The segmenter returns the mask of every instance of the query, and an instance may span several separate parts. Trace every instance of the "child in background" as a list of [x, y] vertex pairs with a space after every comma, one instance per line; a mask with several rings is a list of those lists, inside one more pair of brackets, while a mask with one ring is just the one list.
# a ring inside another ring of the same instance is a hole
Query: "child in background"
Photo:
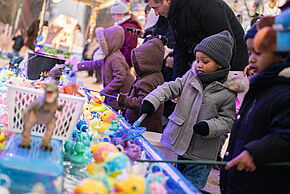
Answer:
[[15, 56], [19, 56], [19, 53], [21, 49], [24, 45], [24, 39], [22, 31], [19, 29], [18, 29], [15, 35], [12, 40], [14, 41], [13, 48], [13, 53]]
[[[244, 88], [235, 80], [228, 79], [230, 67], [230, 61], [234, 44], [233, 38], [227, 30], [220, 33], [206, 38], [199, 44], [195, 48], [196, 61], [193, 63], [192, 67], [182, 78], [178, 78], [174, 81], [165, 83], [157, 88], [144, 98], [140, 113], [147, 113], [149, 117], [156, 110], [162, 102], [179, 97], [175, 110], [169, 118], [169, 122], [162, 135], [161, 142], [169, 149], [179, 155], [179, 159], [204, 160], [216, 160], [220, 145], [220, 137], [229, 133], [235, 118], [235, 106], [236, 92], [239, 92]], [[211, 165], [182, 164], [177, 166], [184, 176], [200, 189], [204, 187], [211, 169]]]
[[[248, 49], [249, 57], [250, 58], [251, 58], [253, 54], [258, 54], [255, 50], [253, 46], [253, 41], [255, 36], [257, 32], [257, 24], [254, 24], [247, 32], [245, 35], [245, 41]], [[246, 66], [244, 70], [244, 76], [247, 76], [249, 80], [250, 78], [250, 77], [254, 76], [254, 70], [253, 70], [251, 65], [250, 64]]]
[[100, 59], [95, 61], [87, 61], [79, 63], [76, 67], [78, 71], [87, 70], [96, 70], [98, 66], [102, 66], [102, 80], [104, 88], [101, 92], [107, 94], [115, 96], [116, 98], [111, 97], [106, 97], [105, 102], [114, 109], [118, 111], [117, 100], [116, 101], [117, 95], [121, 93], [128, 93], [134, 81], [133, 77], [130, 73], [129, 67], [123, 55], [120, 51], [124, 43], [125, 35], [123, 28], [119, 26], [115, 26], [105, 29], [99, 27], [96, 31], [96, 36], [99, 44], [99, 48], [97, 52], [99, 52], [100, 56], [104, 56], [104, 60]]
[[258, 49], [269, 40], [261, 38], [258, 30], [254, 39], [247, 38], [247, 45], [250, 52], [249, 63], [254, 75], [250, 80], [250, 87], [244, 99], [241, 109], [233, 126], [225, 161], [229, 161], [226, 167], [221, 172], [221, 189], [222, 193], [290, 193], [289, 177], [290, 177], [290, 166], [276, 166], [271, 167], [266, 165], [271, 163], [290, 162], [290, 61], [286, 57], [288, 53], [280, 53]]
[[[161, 72], [162, 64], [164, 56], [164, 46], [161, 40], [156, 38], [150, 40], [144, 44], [137, 48], [132, 51], [132, 63], [137, 75], [137, 79], [134, 83], [129, 93], [130, 94], [120, 94], [118, 98], [118, 107], [125, 107], [124, 115], [127, 121], [132, 125], [139, 117], [139, 111], [142, 101], [149, 93], [155, 89], [160, 85], [163, 84], [164, 80]], [[148, 131], [157, 132], [162, 133], [162, 119], [163, 105], [158, 108], [151, 118], [147, 118], [142, 122], [141, 126], [146, 127]]]

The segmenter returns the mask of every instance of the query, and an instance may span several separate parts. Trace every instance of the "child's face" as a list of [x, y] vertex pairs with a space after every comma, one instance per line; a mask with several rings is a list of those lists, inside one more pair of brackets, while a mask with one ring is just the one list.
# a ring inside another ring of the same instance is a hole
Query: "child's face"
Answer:
[[112, 17], [115, 23], [116, 22], [121, 21], [125, 15], [123, 14], [113, 14]]
[[211, 58], [207, 55], [201, 52], [197, 51], [196, 54], [196, 59], [193, 64], [192, 68], [195, 68], [196, 72], [199, 73], [208, 73], [217, 71], [222, 68], [222, 67]]
[[21, 36], [22, 34], [23, 33], [19, 30], [17, 30], [16, 35], [17, 36]]
[[271, 52], [260, 52], [256, 50], [255, 49], [253, 45], [253, 40], [255, 39], [249, 38], [246, 42], [249, 53], [249, 64], [254, 74], [258, 74], [271, 65], [280, 61], [281, 60], [281, 56], [275, 53]]

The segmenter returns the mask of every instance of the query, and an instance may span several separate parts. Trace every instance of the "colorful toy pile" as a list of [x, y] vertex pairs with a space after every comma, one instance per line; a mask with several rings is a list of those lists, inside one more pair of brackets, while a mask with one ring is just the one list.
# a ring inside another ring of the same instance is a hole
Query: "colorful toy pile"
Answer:
[[[135, 161], [138, 159], [163, 159], [155, 150], [141, 135], [146, 129], [137, 127], [132, 127], [125, 121], [123, 117], [104, 104], [105, 97], [97, 93], [86, 91], [79, 91], [78, 85], [72, 81], [63, 82], [68, 73], [61, 71], [58, 84], [59, 91], [67, 94], [76, 95], [87, 95], [89, 100], [83, 105], [82, 113], [69, 139], [62, 144], [62, 140], [52, 139], [47, 149], [40, 150], [40, 146], [43, 141], [40, 137], [31, 136], [31, 147], [19, 147], [23, 141], [23, 137], [19, 134], [12, 136], [5, 150], [0, 156], [2, 162], [0, 162], [0, 173], [7, 174], [11, 173], [15, 175], [8, 176], [11, 180], [11, 187], [8, 188], [12, 193], [31, 192], [40, 187], [44, 191], [48, 191], [51, 193], [109, 193], [128, 194], [139, 193], [166, 194], [177, 190], [187, 192], [192, 191], [196, 192], [195, 188], [183, 178], [181, 174], [170, 165], [166, 164], [157, 164], [139, 163]], [[4, 116], [0, 118], [5, 119], [4, 113], [8, 118], [7, 108], [6, 85], [8, 84], [23, 88], [37, 88], [35, 89], [47, 88], [47, 84], [51, 79], [50, 75], [34, 82], [18, 76], [10, 70], [5, 69], [0, 72], [1, 87], [0, 100], [0, 114]], [[1, 120], [0, 147], [4, 149], [10, 135], [6, 130], [8, 122], [5, 120]], [[25, 97], [21, 96], [18, 101], [34, 99], [34, 97]], [[21, 173], [24, 177], [26, 173], [28, 178], [23, 180], [17, 179]], [[74, 179], [73, 185], [67, 186], [67, 179]], [[70, 105], [65, 104], [64, 110], [70, 108]], [[63, 154], [59, 149], [63, 145]], [[64, 101], [60, 100], [60, 106]], [[20, 92], [20, 95], [27, 95]], [[36, 162], [42, 165], [36, 165]]]

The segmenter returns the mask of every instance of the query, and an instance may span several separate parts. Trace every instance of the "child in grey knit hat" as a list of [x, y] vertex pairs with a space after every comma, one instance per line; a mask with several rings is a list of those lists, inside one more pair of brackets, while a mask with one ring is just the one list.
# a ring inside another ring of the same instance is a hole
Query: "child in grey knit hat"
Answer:
[[[235, 103], [236, 93], [242, 91], [243, 87], [236, 80], [228, 79], [228, 75], [230, 68], [230, 62], [232, 55], [232, 50], [234, 46], [234, 42], [232, 37], [228, 31], [224, 31], [206, 38], [199, 44], [195, 47], [196, 60], [193, 64], [191, 69], [182, 77], [171, 82], [167, 82], [157, 88], [144, 98], [141, 108], [141, 114], [145, 113], [149, 116], [156, 110], [162, 102], [172, 99], [179, 98], [178, 102], [174, 111], [169, 118], [170, 120], [162, 135], [161, 142], [169, 149], [179, 155], [179, 159], [194, 160], [216, 160], [220, 145], [220, 137], [229, 133], [235, 118]], [[211, 169], [211, 165], [182, 164], [177, 166], [184, 176], [194, 184], [199, 189], [204, 187]]]

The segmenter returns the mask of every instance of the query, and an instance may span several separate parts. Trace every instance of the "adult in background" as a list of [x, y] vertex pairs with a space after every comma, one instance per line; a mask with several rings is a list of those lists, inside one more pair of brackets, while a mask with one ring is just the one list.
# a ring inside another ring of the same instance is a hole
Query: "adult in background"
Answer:
[[180, 77], [189, 69], [192, 62], [195, 58], [193, 50], [197, 44], [201, 42], [202, 39], [225, 30], [229, 31], [234, 40], [233, 56], [230, 63], [232, 71], [242, 71], [247, 64], [247, 51], [245, 43], [243, 39], [244, 35], [244, 31], [238, 20], [233, 12], [227, 4], [221, 0], [145, 0], [148, 5], [155, 10], [155, 14], [167, 17], [171, 26], [172, 27], [175, 41], [174, 50], [174, 67], [173, 78]]
[[[30, 50], [34, 50], [35, 48], [35, 43], [38, 35], [40, 20], [35, 20], [29, 27], [27, 31], [27, 38], [25, 42], [26, 42], [25, 44]], [[44, 26], [48, 26], [48, 21], [44, 21]]]
[[21, 49], [24, 45], [24, 40], [23, 33], [21, 29], [18, 29], [15, 35], [12, 39], [14, 41], [13, 48], [13, 54], [16, 56], [18, 56]]
[[137, 47], [138, 39], [138, 38], [127, 31], [126, 32], [126, 28], [142, 29], [141, 28], [141, 26], [134, 15], [130, 13], [130, 12], [126, 4], [122, 2], [116, 2], [110, 9], [110, 13], [112, 16], [115, 23], [115, 25], [119, 25], [124, 29], [125, 33], [125, 40], [123, 45], [121, 49], [122, 54], [124, 55], [127, 63], [128, 63], [129, 67], [132, 67], [131, 56], [131, 51], [135, 48]]

